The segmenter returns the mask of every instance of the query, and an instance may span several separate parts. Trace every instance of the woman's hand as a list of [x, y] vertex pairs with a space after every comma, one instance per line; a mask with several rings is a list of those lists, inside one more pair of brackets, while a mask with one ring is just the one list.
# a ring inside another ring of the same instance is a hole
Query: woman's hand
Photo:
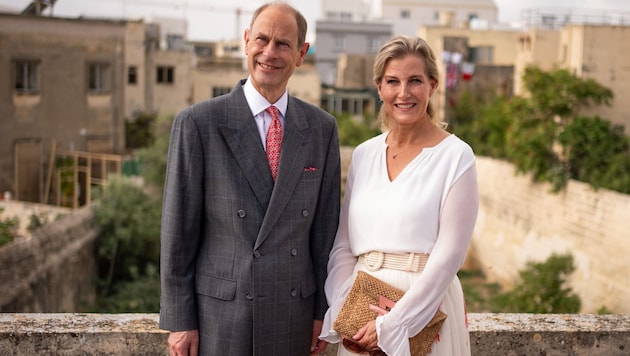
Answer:
[[378, 340], [375, 323], [375, 320], [370, 321], [357, 332], [352, 338], [352, 339], [364, 349], [368, 351], [378, 350]]

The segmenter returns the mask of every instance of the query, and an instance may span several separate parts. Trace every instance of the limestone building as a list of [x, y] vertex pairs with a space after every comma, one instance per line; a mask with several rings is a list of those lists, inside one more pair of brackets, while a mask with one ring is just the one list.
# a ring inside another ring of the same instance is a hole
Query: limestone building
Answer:
[[0, 86], [0, 191], [12, 191], [15, 199], [39, 202], [43, 200], [48, 169], [55, 161], [53, 146], [56, 151], [83, 151], [122, 154], [125, 148], [124, 125], [127, 115], [137, 109], [150, 109], [150, 95], [146, 83], [148, 76], [154, 77], [146, 65], [145, 54], [151, 53], [154, 43], [148, 33], [152, 33], [143, 22], [127, 21], [64, 19], [48, 17], [0, 14], [0, 66], [4, 85]]
[[[13, 198], [18, 200], [59, 204], [63, 189], [58, 164], [61, 158], [80, 152], [81, 157], [112, 157], [120, 172], [120, 163], [127, 151], [125, 139], [125, 124], [142, 114], [173, 115], [191, 104], [229, 92], [247, 73], [242, 40], [212, 43], [188, 43], [185, 22], [171, 19], [156, 19], [149, 23], [142, 20], [122, 20], [83, 18], [74, 19], [0, 12], [0, 82], [7, 84], [0, 86], [0, 192], [10, 192]], [[289, 85], [289, 93], [317, 105], [320, 101], [320, 82], [310, 55], [305, 64], [297, 70]], [[81, 196], [82, 202], [89, 201], [89, 191], [84, 188], [106, 178], [110, 168], [89, 161], [69, 172], [74, 186], [72, 194]], [[100, 177], [90, 177], [98, 169]]]
[[614, 93], [614, 97], [609, 106], [589, 107], [582, 108], [580, 113], [586, 116], [597, 116], [610, 121], [614, 124], [624, 126], [626, 135], [630, 135], [630, 101], [626, 99], [630, 94], [630, 67], [627, 63], [630, 56], [630, 14], [626, 14], [626, 20], [618, 23], [610, 22], [615, 18], [608, 18], [592, 23], [575, 19], [575, 23], [567, 23], [558, 29], [534, 28], [521, 32], [517, 41], [517, 57], [515, 61], [515, 94], [522, 94], [521, 77], [526, 65], [535, 65], [547, 71], [555, 67], [567, 69], [579, 77], [585, 79], [591, 79], [608, 88]]

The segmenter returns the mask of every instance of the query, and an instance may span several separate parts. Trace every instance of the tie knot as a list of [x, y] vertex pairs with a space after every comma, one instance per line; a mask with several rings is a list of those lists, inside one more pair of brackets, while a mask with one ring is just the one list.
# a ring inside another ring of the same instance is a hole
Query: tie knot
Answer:
[[269, 106], [266, 110], [272, 117], [272, 119], [279, 119], [279, 110], [274, 106]]

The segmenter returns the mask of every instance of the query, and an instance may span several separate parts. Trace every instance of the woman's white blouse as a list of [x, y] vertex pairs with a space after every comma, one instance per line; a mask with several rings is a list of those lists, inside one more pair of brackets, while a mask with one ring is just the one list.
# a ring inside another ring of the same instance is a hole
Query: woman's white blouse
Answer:
[[359, 255], [372, 250], [395, 253], [429, 253], [430, 257], [420, 277], [388, 314], [377, 318], [379, 345], [384, 351], [393, 350], [400, 352], [401, 344], [407, 345], [404, 354], [408, 354], [408, 338], [418, 333], [429, 321], [437, 309], [447, 289], [464, 261], [474, 227], [479, 205], [474, 155], [471, 147], [454, 135], [450, 135], [434, 147], [426, 148], [407, 165], [393, 181], [389, 180], [386, 162], [387, 146], [385, 142], [387, 132], [361, 143], [354, 151], [349, 169], [337, 236], [331, 252], [325, 289], [330, 307], [326, 315], [320, 338], [329, 342], [339, 342], [339, 337], [332, 327], [352, 283], [352, 274]]

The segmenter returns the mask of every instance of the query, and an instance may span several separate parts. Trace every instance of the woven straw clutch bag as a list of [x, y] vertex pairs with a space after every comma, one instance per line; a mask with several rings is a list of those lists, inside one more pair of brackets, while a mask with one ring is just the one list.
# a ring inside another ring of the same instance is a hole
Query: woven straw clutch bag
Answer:
[[[364, 326], [368, 321], [376, 319], [377, 313], [369, 309], [370, 304], [378, 305], [379, 299], [379, 295], [387, 298], [395, 302], [403, 296], [404, 292], [362, 271], [359, 271], [339, 314], [333, 325], [334, 330], [343, 335], [352, 336], [356, 334], [360, 328]], [[448, 316], [439, 309], [427, 326], [418, 334], [410, 339], [410, 348], [412, 356], [423, 356], [430, 352], [433, 343], [442, 325]]]

